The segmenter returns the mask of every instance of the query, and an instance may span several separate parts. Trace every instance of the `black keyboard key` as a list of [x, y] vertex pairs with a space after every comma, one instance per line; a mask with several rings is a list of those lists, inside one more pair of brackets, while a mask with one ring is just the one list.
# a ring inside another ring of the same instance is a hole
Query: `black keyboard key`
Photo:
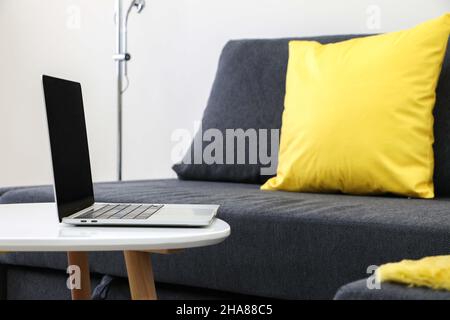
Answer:
[[107, 219], [124, 209], [127, 206], [125, 205], [117, 205], [108, 210], [104, 213], [97, 217], [99, 219]]
[[139, 215], [143, 212], [148, 209], [148, 206], [143, 205], [139, 205], [136, 209], [130, 212], [121, 219], [134, 219], [135, 217]]
[[93, 218], [97, 218], [108, 211], [116, 207], [118, 205], [106, 205], [94, 211], [94, 213]]
[[138, 216], [137, 215], [136, 219], [148, 219], [150, 217], [159, 210], [162, 206], [151, 205], [148, 209], [143, 212]]
[[138, 205], [128, 205], [128, 206], [119, 212], [110, 217], [110, 219], [120, 219], [127, 215], [138, 208], [139, 207], [141, 207]]
[[77, 219], [88, 219], [95, 218], [98, 214], [99, 212], [103, 212], [107, 209], [108, 205], [95, 205], [94, 208], [93, 208], [88, 211], [77, 217]]
[[131, 212], [127, 215], [122, 218], [124, 219], [135, 219], [136, 217], [140, 215], [151, 207], [151, 205], [140, 205], [139, 208]]
[[88, 211], [77, 217], [77, 219], [89, 219], [94, 217], [94, 215], [95, 211], [92, 209]]

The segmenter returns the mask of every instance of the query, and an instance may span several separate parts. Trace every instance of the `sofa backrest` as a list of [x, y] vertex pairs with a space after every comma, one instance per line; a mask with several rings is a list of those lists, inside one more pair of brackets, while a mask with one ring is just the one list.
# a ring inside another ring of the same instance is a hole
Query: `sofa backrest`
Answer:
[[[365, 35], [336, 35], [302, 38], [239, 40], [233, 40], [227, 43], [222, 51], [216, 76], [202, 121], [203, 132], [209, 128], [215, 128], [225, 133], [226, 129], [238, 128], [245, 129], [280, 129], [282, 114], [284, 107], [285, 84], [288, 56], [288, 43], [292, 40], [313, 40], [324, 44], [342, 41]], [[438, 86], [435, 110], [435, 142], [434, 146], [435, 158], [435, 193], [439, 196], [450, 195], [450, 55], [447, 50]], [[271, 176], [261, 175], [261, 169], [265, 165], [259, 161], [255, 164], [235, 165], [228, 164], [198, 165], [175, 165], [174, 169], [181, 179], [210, 180], [255, 183], [263, 183]], [[192, 147], [188, 154], [193, 152]], [[224, 146], [224, 158], [226, 153]]]

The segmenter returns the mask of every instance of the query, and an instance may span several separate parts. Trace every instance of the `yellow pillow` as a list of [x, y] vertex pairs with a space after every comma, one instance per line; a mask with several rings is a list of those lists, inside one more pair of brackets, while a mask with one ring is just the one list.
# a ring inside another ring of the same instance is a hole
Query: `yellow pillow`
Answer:
[[434, 198], [433, 178], [434, 160], [432, 145], [434, 140], [432, 111], [435, 103], [435, 92], [450, 31], [450, 13], [441, 17], [421, 24], [409, 30], [349, 40], [338, 43], [323, 45], [313, 41], [291, 41], [289, 45], [289, 58], [286, 85], [285, 107], [282, 120], [281, 137], [277, 175], [262, 186], [262, 190], [280, 190], [306, 192], [340, 192], [352, 194], [375, 194], [390, 193], [413, 197]]
[[384, 264], [377, 269], [376, 274], [377, 280], [380, 282], [397, 282], [413, 286], [423, 286], [430, 287], [434, 289], [439, 289], [450, 290], [450, 255], [445, 256], [438, 256], [428, 257], [418, 260], [404, 260], [400, 262]]

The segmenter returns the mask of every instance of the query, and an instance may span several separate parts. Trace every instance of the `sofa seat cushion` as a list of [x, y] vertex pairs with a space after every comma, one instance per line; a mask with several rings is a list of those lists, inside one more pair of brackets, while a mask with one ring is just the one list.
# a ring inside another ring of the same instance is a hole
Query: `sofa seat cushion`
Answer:
[[[220, 204], [219, 216], [231, 225], [231, 236], [221, 244], [209, 247], [192, 249], [169, 256], [155, 255], [153, 259], [156, 280], [163, 282], [214, 289], [245, 294], [282, 298], [316, 298], [331, 299], [340, 286], [365, 277], [368, 266], [409, 258], [416, 259], [425, 256], [447, 254], [450, 240], [450, 199], [421, 200], [390, 197], [372, 197], [260, 191], [258, 185], [217, 182], [170, 180], [161, 180], [95, 184], [96, 201], [109, 202], [200, 203]], [[0, 257], [2, 263], [25, 266], [33, 266], [60, 269], [66, 269], [65, 253], [11, 253]], [[53, 201], [52, 187], [28, 187], [5, 192], [0, 199], [0, 203], [35, 202]], [[91, 269], [97, 273], [126, 276], [122, 253], [91, 253]]]
[[339, 289], [335, 296], [334, 300], [450, 300], [450, 291], [437, 290], [421, 287], [411, 287], [400, 284], [392, 283], [382, 283], [379, 289], [369, 289], [367, 286], [367, 281], [363, 279], [345, 285]]

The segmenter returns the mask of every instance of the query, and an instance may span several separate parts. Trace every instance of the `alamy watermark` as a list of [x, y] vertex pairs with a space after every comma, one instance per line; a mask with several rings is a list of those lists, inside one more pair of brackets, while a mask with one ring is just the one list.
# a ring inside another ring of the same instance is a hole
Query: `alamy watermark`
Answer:
[[366, 27], [370, 30], [377, 30], [381, 29], [381, 10], [380, 6], [376, 5], [369, 5], [366, 9], [367, 18], [366, 23]]
[[366, 285], [369, 290], [377, 290], [381, 289], [381, 284], [378, 277], [377, 276], [377, 272], [378, 266], [374, 265], [372, 265], [367, 268], [366, 273], [370, 275], [367, 279], [366, 281]]
[[[171, 139], [175, 144], [172, 149], [171, 158], [173, 163], [196, 164], [204, 164], [208, 165], [219, 164], [233, 164], [242, 165], [247, 164], [254, 165], [258, 164], [261, 166], [260, 175], [276, 175], [280, 134], [280, 129], [228, 129], [220, 130], [213, 127], [203, 131], [200, 123], [196, 122], [193, 132], [187, 129], [177, 129], [172, 134]], [[191, 152], [188, 152], [191, 146], [192, 139], [193, 140]]]
[[69, 274], [66, 283], [67, 288], [71, 290], [75, 289], [78, 290], [82, 289], [81, 286], [81, 270], [79, 266], [77, 265], [69, 265], [67, 268], [66, 273]]
[[81, 8], [77, 5], [69, 5], [66, 9], [66, 16], [67, 14], [66, 23], [66, 28], [70, 30], [76, 30], [81, 28]]

